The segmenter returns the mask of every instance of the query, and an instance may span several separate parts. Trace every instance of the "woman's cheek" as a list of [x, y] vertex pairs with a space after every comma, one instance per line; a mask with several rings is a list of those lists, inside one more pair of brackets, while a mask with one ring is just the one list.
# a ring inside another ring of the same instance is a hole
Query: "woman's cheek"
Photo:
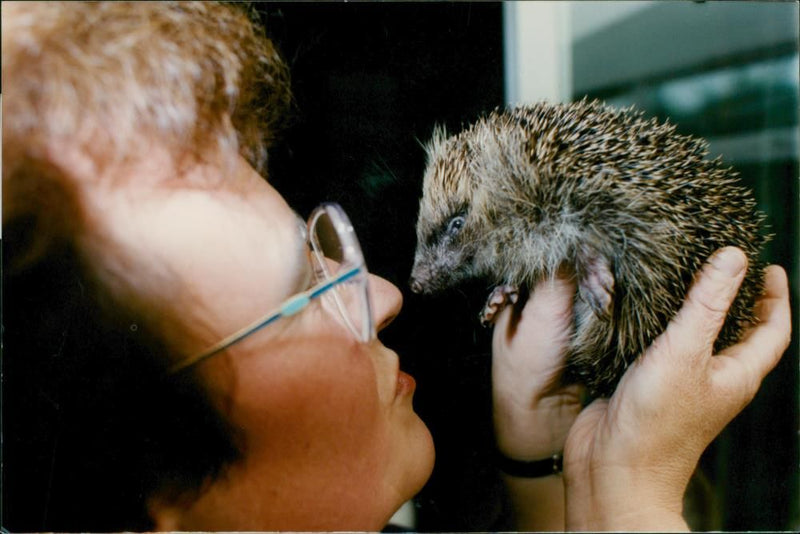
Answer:
[[293, 437], [292, 442], [300, 442], [308, 446], [315, 442], [323, 446], [323, 441], [350, 442], [353, 446], [366, 435], [375, 435], [381, 424], [381, 414], [375, 368], [367, 353], [343, 340], [341, 336], [326, 336], [316, 335], [281, 346], [277, 344], [270, 348], [269, 354], [243, 355], [249, 365], [237, 368], [229, 403], [232, 418], [238, 427], [246, 432], [250, 441], [269, 440], [271, 434]]

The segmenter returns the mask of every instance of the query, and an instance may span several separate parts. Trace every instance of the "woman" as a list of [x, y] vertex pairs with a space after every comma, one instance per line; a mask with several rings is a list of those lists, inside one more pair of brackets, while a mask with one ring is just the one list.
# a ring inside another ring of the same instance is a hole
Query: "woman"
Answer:
[[[7, 434], [16, 436], [6, 445], [6, 516], [8, 529], [110, 530], [123, 529], [201, 530], [376, 530], [426, 482], [435, 458], [429, 433], [411, 407], [414, 379], [399, 371], [398, 357], [375, 337], [400, 312], [402, 296], [394, 286], [366, 272], [354, 233], [340, 207], [325, 204], [304, 224], [261, 175], [268, 142], [288, 99], [286, 70], [271, 45], [238, 9], [214, 4], [8, 4], [3, 4], [4, 169], [7, 294], [5, 417]], [[516, 461], [536, 461], [564, 451], [564, 476], [508, 477], [521, 528], [658, 529], [686, 528], [679, 514], [682, 492], [702, 450], [751, 397], [788, 342], [788, 301], [783, 271], [771, 268], [758, 326], [740, 344], [711, 359], [710, 347], [745, 268], [742, 253], [727, 249], [713, 258], [667, 331], [627, 374], [614, 397], [581, 410], [576, 388], [554, 388], [569, 326], [572, 287], [566, 278], [542, 283], [518, 317], [506, 309], [496, 325], [493, 358], [497, 438], [500, 452]]]

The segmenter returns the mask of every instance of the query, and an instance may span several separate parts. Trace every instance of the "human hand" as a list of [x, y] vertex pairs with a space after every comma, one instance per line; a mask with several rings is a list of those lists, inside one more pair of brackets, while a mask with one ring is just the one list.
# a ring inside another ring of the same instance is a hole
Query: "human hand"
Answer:
[[[572, 305], [576, 289], [574, 282], [566, 273], [560, 273], [553, 279], [540, 282], [532, 289], [527, 299], [521, 298], [515, 306], [508, 306], [496, 316], [493, 338], [492, 378], [495, 433], [498, 450], [508, 457], [518, 460], [542, 460], [562, 451], [570, 428], [581, 409], [581, 386], [562, 386], [561, 379], [573, 326]], [[530, 478], [505, 476], [517, 529], [529, 531], [564, 531], [564, 484], [561, 476]]]
[[497, 316], [493, 333], [493, 350], [492, 371], [495, 432], [498, 449], [506, 456], [519, 460], [541, 460], [561, 452], [569, 430], [581, 409], [580, 397], [582, 387], [574, 385], [564, 387], [560, 382], [573, 325], [572, 304], [576, 289], [574, 282], [566, 273], [559, 273], [554, 279], [541, 281], [531, 291], [527, 302], [520, 302], [515, 306], [508, 306]]
[[568, 530], [645, 530], [688, 529], [681, 515], [683, 493], [702, 452], [719, 433], [752, 399], [766, 374], [775, 366], [789, 343], [791, 324], [786, 274], [780, 267], [772, 266], [766, 270], [765, 294], [754, 307], [759, 323], [747, 330], [740, 342], [714, 355], [712, 351], [713, 344], [745, 273], [746, 259], [738, 249], [727, 248], [717, 252], [696, 279], [681, 310], [647, 351], [630, 366], [611, 399], [597, 399], [581, 413], [570, 430], [565, 447], [565, 478]]

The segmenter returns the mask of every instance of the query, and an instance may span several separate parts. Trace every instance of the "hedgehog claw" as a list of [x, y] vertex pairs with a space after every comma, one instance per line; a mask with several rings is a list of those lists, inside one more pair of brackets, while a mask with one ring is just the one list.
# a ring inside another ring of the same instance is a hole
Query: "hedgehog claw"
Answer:
[[479, 316], [480, 322], [482, 326], [487, 327], [493, 324], [498, 314], [509, 304], [514, 304], [518, 301], [519, 295], [517, 287], [509, 285], [501, 285], [495, 287], [488, 297], [485, 305]]

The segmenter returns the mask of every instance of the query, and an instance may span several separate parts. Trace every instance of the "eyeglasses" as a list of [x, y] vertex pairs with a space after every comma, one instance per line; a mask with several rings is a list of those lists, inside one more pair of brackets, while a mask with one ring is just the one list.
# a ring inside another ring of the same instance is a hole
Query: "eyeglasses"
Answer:
[[315, 298], [322, 297], [323, 306], [331, 312], [361, 342], [365, 343], [375, 338], [376, 334], [372, 316], [368, 285], [368, 272], [360, 246], [352, 225], [342, 208], [336, 203], [325, 203], [316, 208], [309, 218], [305, 237], [309, 248], [316, 284], [309, 289], [291, 296], [276, 309], [249, 325], [225, 338], [201, 353], [176, 364], [168, 372], [175, 373], [194, 365], [226, 349], [254, 333], [284, 317], [293, 315], [301, 311]]

